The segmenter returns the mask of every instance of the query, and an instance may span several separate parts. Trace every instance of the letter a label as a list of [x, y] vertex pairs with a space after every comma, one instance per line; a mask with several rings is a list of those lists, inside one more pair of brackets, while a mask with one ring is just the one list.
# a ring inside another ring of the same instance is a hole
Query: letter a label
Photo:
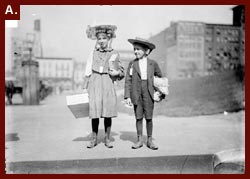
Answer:
[[11, 6], [12, 5], [8, 5], [6, 9], [5, 14], [11, 13], [12, 15], [13, 13]]

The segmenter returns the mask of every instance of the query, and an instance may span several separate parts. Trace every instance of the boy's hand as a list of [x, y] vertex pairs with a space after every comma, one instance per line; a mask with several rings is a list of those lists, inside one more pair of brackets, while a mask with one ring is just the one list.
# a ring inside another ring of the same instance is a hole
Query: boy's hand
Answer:
[[161, 93], [159, 91], [155, 91], [157, 92], [154, 92], [154, 98], [153, 96], [154, 100], [154, 101], [159, 102], [161, 101]]
[[125, 101], [128, 106], [132, 106], [131, 98], [127, 98]]
[[118, 76], [119, 75], [119, 71], [114, 69], [110, 69], [109, 72], [110, 75], [113, 76]]

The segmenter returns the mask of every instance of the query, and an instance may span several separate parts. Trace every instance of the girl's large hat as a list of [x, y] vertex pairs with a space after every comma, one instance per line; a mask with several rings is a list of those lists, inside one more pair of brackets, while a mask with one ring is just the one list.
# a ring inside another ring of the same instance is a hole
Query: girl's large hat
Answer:
[[140, 44], [147, 47], [148, 48], [152, 51], [152, 50], [156, 48], [156, 46], [152, 43], [147, 40], [142, 38], [137, 37], [134, 39], [128, 39], [129, 42], [134, 45], [135, 44]]
[[110, 38], [114, 38], [116, 37], [115, 32], [117, 28], [115, 25], [99, 25], [95, 26], [92, 26], [94, 27], [88, 26], [86, 31], [87, 35], [87, 37], [93, 40], [96, 40], [97, 38], [97, 34], [100, 33], [106, 33]]

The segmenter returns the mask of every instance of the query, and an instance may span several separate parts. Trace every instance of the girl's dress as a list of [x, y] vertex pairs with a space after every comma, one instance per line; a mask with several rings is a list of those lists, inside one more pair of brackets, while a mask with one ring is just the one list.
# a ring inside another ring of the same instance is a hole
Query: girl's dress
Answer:
[[[109, 68], [110, 64], [109, 61], [112, 55], [116, 54], [116, 58], [115, 60], [119, 62], [119, 55], [112, 50], [103, 51], [99, 50], [95, 50], [93, 54], [92, 71], [92, 73], [89, 79], [88, 85], [89, 103], [89, 117], [92, 118], [102, 118], [117, 117], [117, 100], [115, 88], [114, 83], [114, 81], [109, 74]], [[123, 73], [123, 69], [121, 65], [119, 65], [119, 70], [118, 68], [120, 78], [123, 78], [124, 74]]]

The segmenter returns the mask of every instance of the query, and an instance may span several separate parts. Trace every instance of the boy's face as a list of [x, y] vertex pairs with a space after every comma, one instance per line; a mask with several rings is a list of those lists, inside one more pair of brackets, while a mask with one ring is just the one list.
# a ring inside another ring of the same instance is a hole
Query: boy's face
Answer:
[[134, 53], [136, 57], [136, 58], [141, 59], [146, 56], [147, 56], [147, 53], [145, 53], [149, 50], [147, 49], [146, 49], [142, 46], [138, 44], [134, 44]]
[[97, 36], [97, 41], [100, 46], [102, 49], [106, 49], [108, 45], [109, 38], [106, 33], [98, 33]]

